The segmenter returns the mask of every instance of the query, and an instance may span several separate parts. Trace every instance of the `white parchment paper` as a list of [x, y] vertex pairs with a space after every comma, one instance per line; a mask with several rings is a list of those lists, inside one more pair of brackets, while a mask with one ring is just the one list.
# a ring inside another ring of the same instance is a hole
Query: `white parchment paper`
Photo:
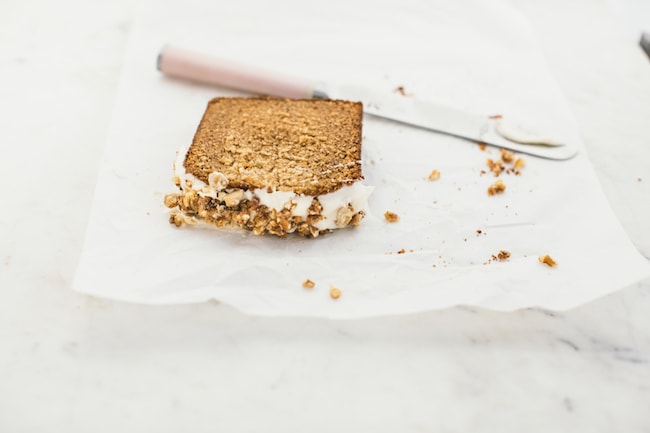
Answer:
[[[333, 83], [360, 83], [388, 93], [401, 85], [416, 98], [435, 100], [471, 112], [516, 117], [580, 141], [567, 105], [549, 73], [527, 23], [518, 12], [500, 1], [375, 2], [361, 5], [341, 0], [323, 2], [320, 8], [294, 0], [225, 2], [194, 1], [142, 3], [132, 32], [114, 116], [98, 180], [86, 239], [73, 289], [101, 297], [148, 304], [192, 303], [215, 299], [252, 314], [350, 318], [405, 313], [464, 304], [507, 311], [532, 306], [566, 309], [627, 286], [649, 274], [648, 262], [633, 248], [609, 208], [583, 150], [572, 160], [559, 162], [524, 156], [526, 166], [519, 175], [500, 175], [507, 188], [503, 195], [487, 196], [486, 189], [496, 180], [486, 168], [486, 158], [499, 158], [497, 149], [482, 150], [474, 143], [369, 117], [364, 118], [363, 168], [367, 183], [375, 186], [366, 218], [359, 228], [339, 231], [316, 239], [260, 237], [241, 231], [172, 227], [168, 222], [169, 211], [162, 204], [164, 194], [174, 191], [172, 165], [178, 147], [189, 144], [209, 98], [236, 92], [165, 78], [155, 68], [157, 52], [170, 41], [264, 68]], [[537, 262], [542, 254], [550, 254], [559, 264], [551, 269]], [[391, 225], [382, 218], [386, 209], [398, 213], [402, 220]], [[507, 261], [490, 260], [501, 249], [512, 253]], [[343, 292], [336, 302], [328, 296], [331, 284]], [[434, 168], [442, 172], [439, 181], [431, 182], [426, 177]], [[317, 286], [307, 291], [300, 284], [309, 277]]]

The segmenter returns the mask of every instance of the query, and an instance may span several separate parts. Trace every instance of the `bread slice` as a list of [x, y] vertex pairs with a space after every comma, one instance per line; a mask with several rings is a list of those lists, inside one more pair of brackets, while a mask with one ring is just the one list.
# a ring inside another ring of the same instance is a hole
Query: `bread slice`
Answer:
[[363, 179], [361, 161], [362, 123], [363, 109], [361, 103], [340, 100], [253, 98], [215, 98], [209, 102], [189, 150], [181, 149], [175, 164], [175, 179], [181, 194], [167, 195], [165, 204], [180, 211], [171, 215], [170, 222], [178, 226], [200, 220], [220, 227], [233, 226], [251, 230], [256, 234], [270, 233], [281, 236], [294, 232], [313, 237], [333, 229], [358, 224], [365, 214], [365, 207], [371, 188], [358, 182]]

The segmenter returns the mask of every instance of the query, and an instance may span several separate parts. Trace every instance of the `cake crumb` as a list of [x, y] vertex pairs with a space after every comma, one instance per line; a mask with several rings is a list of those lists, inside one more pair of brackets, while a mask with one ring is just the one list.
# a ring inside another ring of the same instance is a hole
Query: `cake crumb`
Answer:
[[538, 259], [539, 262], [550, 267], [554, 267], [558, 264], [557, 263], [550, 255], [546, 254], [543, 256], [539, 256]]
[[394, 92], [398, 93], [403, 96], [407, 96], [408, 97], [413, 96], [413, 93], [406, 92], [404, 86], [399, 85], [394, 91]]
[[333, 286], [330, 286], [330, 296], [331, 298], [336, 300], [337, 299], [341, 296], [341, 290]]
[[428, 179], [428, 180], [433, 181], [435, 181], [439, 179], [440, 177], [440, 171], [436, 169], [435, 169], [429, 174]]
[[490, 119], [500, 119], [504, 117], [500, 114], [497, 114], [489, 116]]
[[400, 219], [399, 215], [395, 213], [390, 211], [386, 211], [384, 214], [384, 217], [388, 222], [393, 223], [398, 222]]
[[307, 280], [303, 281], [302, 286], [307, 289], [311, 289], [315, 287], [315, 282], [309, 279], [305, 279]]
[[485, 151], [487, 147], [487, 144], [482, 142], [478, 142], [479, 149], [482, 151]]
[[406, 252], [404, 248], [400, 249], [398, 252], [397, 250], [397, 254], [405, 254], [405, 252]]
[[500, 250], [497, 254], [497, 259], [500, 261], [504, 261], [510, 258], [511, 254], [509, 251], [505, 250]]
[[493, 184], [488, 187], [487, 193], [491, 196], [497, 194], [501, 194], [505, 191], [506, 187], [502, 180], [500, 179]]

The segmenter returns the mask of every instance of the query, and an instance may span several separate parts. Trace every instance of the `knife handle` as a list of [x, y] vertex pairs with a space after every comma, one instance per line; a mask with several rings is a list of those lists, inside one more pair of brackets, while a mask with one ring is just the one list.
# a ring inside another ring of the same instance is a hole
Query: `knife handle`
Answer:
[[279, 74], [212, 56], [199, 52], [167, 44], [159, 53], [157, 61], [157, 67], [164, 75], [192, 80], [203, 83], [222, 86], [239, 90], [266, 95], [290, 98], [310, 98], [315, 96], [315, 85], [307, 81]]

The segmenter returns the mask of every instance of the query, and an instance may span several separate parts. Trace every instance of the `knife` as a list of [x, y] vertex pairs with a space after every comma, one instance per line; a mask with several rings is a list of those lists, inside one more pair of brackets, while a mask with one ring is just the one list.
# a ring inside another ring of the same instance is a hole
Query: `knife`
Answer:
[[524, 127], [501, 116], [478, 115], [435, 103], [389, 93], [384, 94], [356, 85], [329, 86], [226, 60], [204, 53], [168, 44], [160, 52], [157, 59], [157, 69], [165, 75], [266, 95], [290, 98], [324, 98], [362, 101], [365, 114], [424, 129], [519, 152], [555, 160], [569, 159], [576, 154], [578, 148], [569, 141], [541, 134], [533, 129]]

